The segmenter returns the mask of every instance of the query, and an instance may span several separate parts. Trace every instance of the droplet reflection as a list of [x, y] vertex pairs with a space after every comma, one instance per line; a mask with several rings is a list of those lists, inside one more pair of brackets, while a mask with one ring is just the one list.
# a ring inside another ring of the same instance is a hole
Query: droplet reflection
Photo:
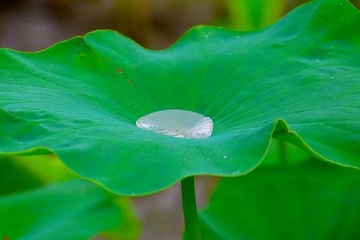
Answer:
[[143, 129], [152, 131], [160, 134], [167, 135], [180, 138], [199, 139], [203, 139], [208, 138], [211, 136], [213, 129], [213, 122], [210, 118], [194, 112], [190, 111], [174, 109], [170, 109], [151, 113], [140, 118], [136, 122], [136, 126]]

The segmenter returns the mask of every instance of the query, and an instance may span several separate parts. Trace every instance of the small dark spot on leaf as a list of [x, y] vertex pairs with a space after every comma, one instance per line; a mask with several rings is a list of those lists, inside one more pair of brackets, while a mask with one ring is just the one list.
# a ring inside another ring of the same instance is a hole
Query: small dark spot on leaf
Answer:
[[118, 68], [117, 70], [116, 68], [116, 73], [120, 74], [121, 72], [122, 74], [122, 69]]
[[9, 239], [7, 235], [3, 235], [3, 240], [9, 240]]
[[79, 58], [80, 57], [84, 56], [83, 55], [83, 54], [80, 50], [78, 53]]

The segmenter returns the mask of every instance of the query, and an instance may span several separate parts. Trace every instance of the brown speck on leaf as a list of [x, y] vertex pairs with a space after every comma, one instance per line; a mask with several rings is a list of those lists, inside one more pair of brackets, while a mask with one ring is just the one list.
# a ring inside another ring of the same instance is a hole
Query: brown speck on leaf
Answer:
[[116, 73], [119, 73], [117, 74], [122, 73], [122, 69], [118, 68], [117, 70], [116, 68]]
[[3, 235], [3, 240], [9, 240], [9, 239], [7, 235]]

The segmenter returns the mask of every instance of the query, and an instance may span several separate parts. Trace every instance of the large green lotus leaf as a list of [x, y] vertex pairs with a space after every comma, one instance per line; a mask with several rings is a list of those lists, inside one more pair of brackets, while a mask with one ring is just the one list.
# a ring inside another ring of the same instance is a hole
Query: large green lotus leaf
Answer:
[[116, 229], [120, 223], [124, 223], [125, 211], [121, 211], [115, 203], [112, 195], [102, 188], [84, 180], [74, 180], [62, 183], [52, 184], [42, 188], [6, 196], [0, 197], [0, 235], [1, 239], [25, 239], [29, 240], [52, 239], [88, 239], [102, 232]]
[[253, 239], [261, 240], [292, 239], [296, 240], [307, 239], [325, 240], [330, 239], [356, 239], [360, 232], [358, 225], [360, 220], [360, 171], [350, 168], [342, 168], [319, 161], [313, 160], [296, 166], [261, 168], [255, 170], [248, 175], [236, 178], [228, 178], [220, 181], [208, 204], [199, 214], [200, 228], [204, 239], [220, 240]]
[[[20, 154], [24, 155], [54, 153], [69, 167], [81, 175], [97, 182], [118, 194], [131, 195], [140, 195], [162, 190], [181, 178], [192, 175], [238, 176], [249, 172], [259, 165], [266, 153], [273, 136], [283, 141], [288, 141], [323, 159], [339, 164], [360, 167], [359, 153], [360, 149], [360, 60], [360, 13], [346, 0], [317, 0], [297, 9], [269, 28], [254, 32], [243, 32], [211, 27], [197, 27], [189, 31], [171, 47], [162, 51], [153, 51], [145, 49], [123, 36], [113, 31], [97, 31], [57, 44], [46, 50], [34, 53], [23, 53], [5, 49], [0, 51], [0, 151], [4, 154]], [[181, 109], [193, 111], [212, 118], [214, 125], [213, 135], [207, 139], [183, 139], [163, 135], [137, 128], [134, 124], [138, 118], [150, 113], [167, 109]]]

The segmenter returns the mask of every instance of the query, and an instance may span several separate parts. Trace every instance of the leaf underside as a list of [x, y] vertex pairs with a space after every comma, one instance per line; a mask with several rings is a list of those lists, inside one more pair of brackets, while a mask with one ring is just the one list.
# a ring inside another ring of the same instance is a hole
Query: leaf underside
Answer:
[[[266, 154], [272, 137], [295, 144], [317, 157], [345, 166], [360, 167], [360, 61], [360, 13], [346, 0], [318, 0], [301, 6], [270, 27], [256, 32], [243, 32], [213, 27], [198, 26], [190, 30], [169, 48], [161, 51], [154, 51], [143, 48], [127, 38], [113, 31], [97, 31], [59, 43], [43, 51], [31, 53], [24, 53], [6, 49], [0, 50], [0, 154], [28, 155], [54, 153], [70, 168], [85, 178], [93, 180], [117, 194], [128, 195], [143, 195], [162, 190], [182, 178], [193, 175], [239, 176], [249, 172], [258, 166]], [[207, 139], [183, 139], [166, 136], [138, 128], [134, 125], [138, 118], [153, 112], [167, 109], [182, 109], [196, 112], [211, 118], [215, 124], [212, 136]]]

